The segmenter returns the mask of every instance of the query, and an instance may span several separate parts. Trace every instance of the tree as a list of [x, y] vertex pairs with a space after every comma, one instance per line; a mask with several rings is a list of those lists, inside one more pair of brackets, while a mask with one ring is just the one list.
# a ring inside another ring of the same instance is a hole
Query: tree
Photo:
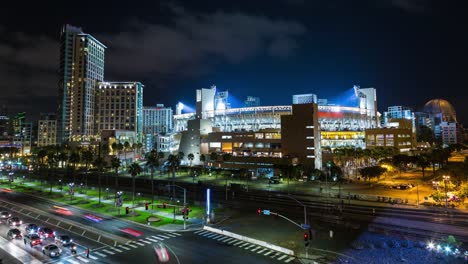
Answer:
[[[131, 175], [132, 177], [132, 182], [133, 200], [133, 207], [135, 207], [135, 177], [142, 172], [142, 168], [141, 167], [138, 163], [134, 162], [129, 166], [128, 171]], [[134, 209], [133, 212], [135, 212]]]
[[88, 173], [89, 167], [91, 164], [93, 160], [93, 152], [90, 150], [85, 150], [82, 154], [82, 159], [85, 164], [85, 170], [86, 168], [85, 175], [85, 187], [87, 191], [87, 187]]
[[129, 165], [128, 164], [127, 157], [127, 152], [130, 148], [131, 145], [130, 144], [128, 141], [125, 141], [123, 147], [124, 148], [125, 166]]
[[200, 157], [200, 161], [203, 162], [203, 168], [204, 172], [202, 173], [206, 173], [205, 172], [206, 163], [205, 165], [206, 160], [206, 156], [203, 154], [201, 154]]
[[392, 160], [392, 164], [396, 167], [398, 168], [400, 176], [401, 176], [401, 173], [404, 167], [406, 167], [406, 165], [408, 162], [408, 156], [403, 154], [399, 154], [394, 156], [393, 156]]
[[150, 169], [151, 177], [151, 204], [155, 203], [154, 202], [154, 173], [155, 169], [159, 167], [159, 161], [157, 152], [154, 149], [146, 155], [146, 164], [149, 169]]
[[422, 173], [422, 178], [424, 182], [425, 174], [425, 170], [430, 164], [429, 160], [426, 154], [421, 154], [417, 156], [417, 158], [416, 162], [419, 167], [421, 167]]
[[102, 171], [105, 166], [106, 166], [106, 162], [105, 159], [100, 156], [99, 156], [94, 160], [93, 164], [98, 170], [98, 197], [99, 195], [98, 203], [100, 206], [101, 202], [101, 187], [102, 189], [101, 181]]
[[115, 171], [115, 183], [116, 191], [118, 188], [118, 179], [119, 175], [118, 174], [118, 170], [121, 165], [121, 161], [118, 157], [114, 156], [111, 160], [111, 166]]
[[217, 161], [218, 157], [218, 154], [216, 152], [212, 152], [210, 155], [210, 160], [213, 161]]
[[370, 180], [372, 178], [380, 178], [380, 177], [383, 173], [387, 171], [387, 169], [379, 166], [372, 166], [370, 167], [366, 167], [359, 169], [359, 171], [363, 178]]
[[194, 159], [194, 154], [193, 153], [189, 153], [187, 156], [188, 161], [189, 159], [190, 167], [192, 166], [192, 162]]
[[[179, 160], [180, 155], [176, 155], [170, 154], [167, 159], [168, 165], [171, 170], [172, 174], [172, 185], [176, 184], [175, 183], [175, 173], [177, 169], [180, 164], [180, 158]], [[173, 187], [173, 197], [175, 197], [175, 187]]]
[[73, 182], [76, 183], [76, 167], [77, 163], [79, 163], [81, 158], [78, 152], [74, 151], [73, 151], [68, 158], [68, 163], [71, 165], [72, 171]]
[[434, 133], [432, 129], [424, 125], [420, 127], [418, 132], [417, 139], [418, 142], [427, 142], [432, 145], [434, 144], [435, 140], [435, 138]]

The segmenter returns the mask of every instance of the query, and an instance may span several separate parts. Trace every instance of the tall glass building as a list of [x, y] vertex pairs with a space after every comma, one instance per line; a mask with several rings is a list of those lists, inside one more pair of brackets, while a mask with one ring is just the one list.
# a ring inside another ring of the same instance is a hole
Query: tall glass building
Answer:
[[90, 35], [83, 32], [81, 28], [75, 27], [67, 24], [62, 28], [60, 36], [60, 56], [59, 79], [58, 108], [58, 115], [57, 130], [58, 138], [57, 143], [61, 143], [69, 141], [76, 141], [89, 140], [89, 137], [95, 134], [94, 127], [94, 110], [95, 104], [94, 100], [96, 83], [104, 80], [104, 57], [106, 46]]

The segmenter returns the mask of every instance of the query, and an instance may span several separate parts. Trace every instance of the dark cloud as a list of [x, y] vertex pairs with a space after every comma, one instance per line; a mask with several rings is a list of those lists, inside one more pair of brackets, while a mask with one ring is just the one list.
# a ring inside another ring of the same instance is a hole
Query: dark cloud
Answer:
[[263, 53], [265, 49], [269, 51], [267, 55], [281, 57], [290, 56], [297, 45], [297, 38], [304, 34], [306, 30], [304, 26], [298, 23], [286, 21], [276, 21], [265, 17], [236, 13], [217, 12], [209, 14], [191, 13], [177, 6], [172, 8], [174, 12], [174, 17], [169, 25], [147, 23], [137, 20], [133, 20], [128, 24], [127, 29], [117, 34], [102, 34], [97, 36], [110, 46], [106, 55], [108, 63], [106, 66], [109, 71], [130, 75], [141, 74], [150, 75], [155, 74], [164, 75], [176, 73], [183, 76], [205, 73], [212, 67], [214, 62], [224, 62], [236, 64]]
[[390, 4], [409, 13], [423, 13], [429, 11], [428, 1], [424, 0], [390, 0]]

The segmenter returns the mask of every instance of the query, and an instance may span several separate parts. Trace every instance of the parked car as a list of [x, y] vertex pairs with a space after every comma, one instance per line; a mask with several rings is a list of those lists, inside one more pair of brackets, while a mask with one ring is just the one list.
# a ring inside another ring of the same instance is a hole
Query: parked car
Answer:
[[57, 245], [53, 244], [51, 244], [44, 246], [42, 249], [43, 254], [44, 254], [52, 258], [55, 257], [59, 257], [62, 251], [61, 250]]
[[45, 227], [43, 227], [39, 229], [37, 233], [41, 238], [45, 239], [50, 238], [55, 239], [55, 233], [51, 228]]
[[280, 183], [280, 179], [279, 178], [271, 177], [273, 178], [269, 178], [269, 184], [279, 184]]
[[29, 233], [37, 233], [38, 229], [39, 229], [37, 225], [35, 224], [28, 224], [25, 228], [26, 232]]
[[12, 217], [7, 220], [8, 225], [13, 226], [19, 226], [23, 223], [22, 222], [18, 217]]
[[42, 245], [42, 239], [36, 234], [28, 234], [24, 236], [24, 241], [25, 245], [28, 244], [32, 247], [38, 245]]
[[13, 228], [15, 229], [10, 229], [7, 234], [7, 239], [11, 240], [14, 239], [21, 239], [22, 237], [21, 231], [19, 229]]

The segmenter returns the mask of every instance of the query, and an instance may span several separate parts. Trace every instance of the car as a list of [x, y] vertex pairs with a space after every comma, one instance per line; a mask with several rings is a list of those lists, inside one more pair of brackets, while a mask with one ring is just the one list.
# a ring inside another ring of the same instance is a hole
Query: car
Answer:
[[55, 240], [57, 243], [62, 245], [63, 246], [68, 246], [74, 241], [67, 235], [61, 235], [57, 237], [56, 236]]
[[170, 258], [167, 249], [162, 244], [158, 244], [154, 246], [154, 249], [160, 263], [161, 262], [168, 262]]
[[25, 245], [28, 244], [32, 247], [38, 245], [42, 245], [42, 239], [36, 234], [28, 234], [24, 236], [24, 241]]
[[7, 222], [10, 226], [19, 226], [23, 223], [22, 222], [18, 217], [12, 217], [8, 219]]
[[5, 220], [11, 217], [11, 213], [10, 213], [6, 211], [2, 211], [0, 214], [0, 219]]
[[51, 244], [44, 246], [42, 249], [43, 254], [44, 254], [52, 258], [57, 257], [59, 257], [62, 251], [61, 250], [56, 244]]
[[45, 239], [50, 238], [55, 239], [55, 234], [56, 234], [51, 228], [45, 227], [41, 227], [37, 232], [37, 233], [41, 238]]
[[10, 229], [7, 234], [7, 239], [11, 240], [14, 239], [21, 239], [22, 237], [21, 231], [19, 229], [13, 228], [15, 229]]
[[275, 178], [273, 177], [269, 179], [269, 184], [279, 184], [280, 183], [280, 179], [279, 178]]
[[38, 229], [39, 229], [37, 225], [35, 224], [28, 224], [25, 228], [26, 232], [29, 233], [37, 233]]

